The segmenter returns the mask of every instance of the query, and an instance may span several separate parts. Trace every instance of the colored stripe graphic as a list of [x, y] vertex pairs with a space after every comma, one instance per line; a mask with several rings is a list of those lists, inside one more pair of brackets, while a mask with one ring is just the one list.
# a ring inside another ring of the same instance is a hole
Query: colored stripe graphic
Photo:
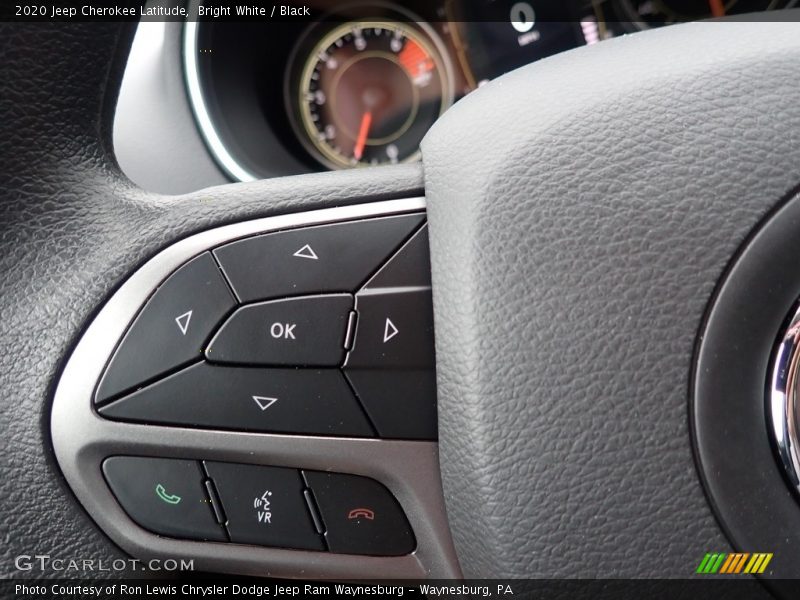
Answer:
[[764, 573], [773, 556], [773, 553], [706, 553], [696, 570], [697, 574], [760, 574]]
[[743, 553], [735, 568], [733, 572], [737, 574], [741, 573], [742, 569], [745, 565], [746, 561], [750, 555], [749, 553]]
[[726, 559], [723, 564], [720, 570], [721, 573], [729, 573], [732, 566], [738, 561], [739, 557], [737, 554], [728, 554]]
[[729, 554], [723, 564], [720, 570], [721, 573], [729, 573], [730, 571], [731, 565], [738, 561], [738, 555], [734, 554]]
[[711, 554], [707, 553], [702, 560], [698, 567], [696, 571], [696, 573], [704, 573], [707, 571], [705, 571], [707, 564], [710, 560]]
[[727, 555], [726, 553], [707, 553], [701, 562], [697, 569], [696, 573], [710, 574], [717, 573]]
[[720, 573], [729, 574], [736, 574], [740, 573], [748, 557], [750, 556], [749, 553], [729, 553], [727, 559], [720, 570]]
[[752, 555], [752, 557], [745, 568], [744, 572], [747, 573], [759, 574], [763, 573], [774, 555], [771, 553], [757, 553]]

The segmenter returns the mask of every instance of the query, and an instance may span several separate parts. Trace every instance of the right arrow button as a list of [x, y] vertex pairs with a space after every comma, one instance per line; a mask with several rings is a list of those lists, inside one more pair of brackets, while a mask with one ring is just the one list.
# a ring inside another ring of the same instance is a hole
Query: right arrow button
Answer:
[[430, 288], [403, 290], [388, 288], [384, 290], [370, 290], [356, 295], [356, 309], [358, 313], [358, 322], [354, 346], [347, 360], [346, 371], [360, 368], [398, 370], [419, 369], [433, 369], [435, 365], [434, 359], [432, 301]]
[[398, 330], [391, 320], [387, 316], [385, 325], [384, 332], [383, 342], [385, 343], [392, 339], [398, 332]]
[[357, 328], [353, 347], [346, 360], [344, 371], [381, 436], [385, 438], [416, 439], [437, 439], [435, 361], [432, 301], [428, 260], [427, 231], [424, 227], [374, 276], [356, 296]]

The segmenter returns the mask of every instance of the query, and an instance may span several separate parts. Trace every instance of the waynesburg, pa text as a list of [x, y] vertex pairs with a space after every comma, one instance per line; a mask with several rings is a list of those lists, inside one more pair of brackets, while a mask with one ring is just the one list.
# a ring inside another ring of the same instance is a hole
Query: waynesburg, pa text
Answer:
[[209, 597], [223, 597], [340, 596], [359, 596], [401, 597], [407, 592], [417, 592], [429, 597], [471, 596], [475, 597], [506, 596], [514, 595], [511, 586], [507, 584], [498, 584], [495, 591], [489, 586], [464, 584], [452, 585], [438, 585], [422, 584], [412, 587], [385, 585], [352, 585], [344, 584], [322, 585], [311, 584], [295, 585], [263, 585], [251, 584], [247, 585], [235, 584], [222, 585], [174, 584], [159, 584], [119, 583], [102, 585], [98, 584], [67, 584], [29, 585], [20, 583], [15, 586], [16, 597], [64, 597], [71, 596], [94, 597], [129, 596], [133, 597], [152, 596], [173, 596], [198, 598]]

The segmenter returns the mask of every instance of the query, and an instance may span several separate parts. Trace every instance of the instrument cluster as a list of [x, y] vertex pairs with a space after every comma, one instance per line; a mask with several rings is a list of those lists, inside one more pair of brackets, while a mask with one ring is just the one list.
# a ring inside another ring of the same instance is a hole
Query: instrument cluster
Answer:
[[215, 159], [234, 180], [248, 180], [299, 172], [417, 161], [420, 142], [433, 123], [457, 100], [505, 72], [567, 50], [644, 29], [689, 20], [793, 7], [799, 0], [501, 0], [418, 2], [415, 8], [374, 0], [334, 7], [313, 23], [188, 23], [184, 36], [184, 64], [189, 92], [198, 125]]

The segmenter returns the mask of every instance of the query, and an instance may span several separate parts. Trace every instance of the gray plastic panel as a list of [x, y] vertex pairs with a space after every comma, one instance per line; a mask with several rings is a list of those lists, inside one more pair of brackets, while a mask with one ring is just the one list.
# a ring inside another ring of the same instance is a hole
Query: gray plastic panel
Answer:
[[[443, 499], [436, 443], [212, 431], [114, 422], [102, 418], [93, 410], [91, 398], [106, 361], [145, 300], [168, 275], [197, 254], [231, 240], [280, 229], [425, 210], [425, 198], [412, 198], [278, 216], [220, 227], [186, 238], [157, 254], [129, 278], [98, 313], [71, 355], [56, 389], [51, 418], [52, 439], [58, 463], [75, 494], [102, 529], [125, 550], [139, 558], [193, 558], [196, 570], [276, 577], [341, 579], [376, 578], [460, 578], [460, 571], [450, 535]], [[110, 455], [137, 455], [226, 461], [366, 475], [383, 483], [402, 505], [419, 543], [415, 553], [399, 557], [369, 557], [229, 544], [187, 541], [161, 537], [141, 529], [122, 510], [103, 480], [100, 465]]]

